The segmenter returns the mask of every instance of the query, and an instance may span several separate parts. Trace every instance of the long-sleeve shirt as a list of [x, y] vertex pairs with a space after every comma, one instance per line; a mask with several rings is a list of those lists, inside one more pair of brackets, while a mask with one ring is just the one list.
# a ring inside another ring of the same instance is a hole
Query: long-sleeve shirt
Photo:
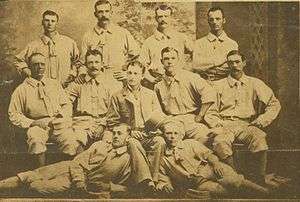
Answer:
[[[238, 44], [233, 40], [229, 38], [224, 31], [219, 37], [211, 33], [206, 36], [199, 39], [195, 42], [193, 54], [193, 69], [197, 71], [201, 70], [204, 74], [204, 76], [210, 80], [218, 80], [227, 76], [229, 72], [228, 64], [226, 63], [227, 59], [227, 54], [232, 50], [238, 50]], [[216, 74], [208, 73], [207, 71], [211, 66], [216, 70]], [[220, 67], [216, 67], [220, 65]]]
[[72, 39], [64, 35], [58, 33], [51, 38], [43, 34], [39, 39], [33, 41], [27, 45], [25, 49], [20, 52], [16, 57], [16, 66], [19, 71], [28, 66], [28, 60], [30, 56], [34, 53], [41, 53], [47, 58], [45, 76], [48, 78], [55, 79], [62, 83], [66, 81], [69, 75], [73, 75], [76, 76], [77, 72], [76, 64], [79, 59], [79, 51], [76, 42]]
[[161, 162], [160, 168], [159, 183], [165, 184], [182, 183], [189, 183], [192, 177], [200, 176], [204, 178], [208, 176], [207, 170], [203, 168], [208, 164], [207, 160], [208, 154], [209, 156], [213, 152], [206, 147], [195, 140], [189, 139], [185, 139], [187, 140], [180, 141], [175, 148], [171, 148], [167, 147], [165, 152], [165, 156], [163, 158]]
[[[106, 82], [104, 75], [100, 75], [95, 78], [93, 78], [87, 74], [85, 77], [85, 84], [78, 84], [74, 82], [72, 83], [65, 89], [70, 98], [72, 102], [77, 104], [75, 108], [76, 108], [75, 115], [89, 115], [95, 117], [104, 117], [108, 111], [108, 107], [111, 95], [110, 89]], [[77, 103], [75, 102], [77, 98]]]
[[121, 184], [125, 182], [129, 179], [131, 173], [130, 160], [130, 156], [127, 150], [127, 146], [117, 148], [113, 148], [112, 145], [102, 141], [98, 141], [92, 145], [89, 149], [83, 152], [74, 158], [71, 162], [70, 167], [70, 171], [71, 179], [73, 183], [83, 183], [87, 185], [88, 189], [91, 187], [98, 187], [110, 190], [110, 183]]
[[28, 128], [34, 120], [47, 117], [53, 117], [56, 115], [60, 114], [65, 117], [72, 117], [72, 106], [65, 92], [57, 81], [52, 79], [43, 78], [40, 82], [32, 78], [26, 78], [15, 90], [12, 95], [11, 100], [8, 111], [10, 121], [16, 126], [22, 128]]
[[137, 93], [136, 98], [128, 86], [126, 86], [120, 91], [114, 94], [111, 99], [111, 103], [107, 115], [107, 122], [109, 126], [113, 126], [115, 124], [121, 123], [125, 123], [129, 124], [133, 128], [143, 128], [146, 121], [155, 113], [161, 113], [161, 109], [156, 95], [153, 91], [146, 88], [142, 87], [140, 89]]
[[88, 49], [96, 49], [100, 51], [103, 55], [103, 63], [104, 67], [115, 70], [121, 70], [123, 66], [130, 57], [138, 55], [140, 50], [139, 46], [129, 31], [117, 25], [112, 24], [105, 30], [96, 26], [91, 30], [90, 30], [84, 34], [82, 42], [81, 60], [84, 65], [84, 58], [86, 53]]
[[157, 95], [163, 110], [167, 115], [175, 115], [194, 114], [198, 112], [201, 107], [201, 103], [216, 103], [216, 94], [214, 89], [203, 79], [198, 75], [194, 73], [190, 72], [186, 70], [178, 70], [174, 77], [169, 77], [165, 75], [162, 81], [155, 85], [155, 91]]
[[[263, 127], [268, 125], [276, 118], [280, 111], [281, 107], [279, 100], [275, 96], [271, 88], [268, 87], [264, 82], [259, 79], [242, 74], [244, 75], [238, 80], [235, 79], [229, 75], [227, 78], [220, 80], [216, 82], [216, 86], [218, 97], [217, 108], [218, 114], [220, 118], [225, 117], [234, 117], [244, 119], [249, 119], [257, 113], [255, 110], [255, 105], [258, 100], [264, 103], [266, 107], [263, 114], [259, 115], [257, 119], [262, 123]], [[211, 121], [207, 119], [206, 121], [209, 122], [213, 125], [216, 121], [212, 119]]]
[[163, 64], [162, 66], [161, 59], [161, 50], [166, 47], [172, 47], [176, 48], [177, 51], [178, 49], [178, 55], [180, 59], [181, 62], [184, 62], [184, 53], [192, 53], [193, 49], [193, 46], [191, 40], [187, 39], [189, 38], [182, 33], [180, 33], [175, 31], [171, 31], [168, 35], [162, 33], [157, 30], [156, 30], [153, 35], [146, 39], [143, 44], [142, 46], [139, 60], [149, 69], [151, 69], [158, 73], [163, 73], [164, 71]]

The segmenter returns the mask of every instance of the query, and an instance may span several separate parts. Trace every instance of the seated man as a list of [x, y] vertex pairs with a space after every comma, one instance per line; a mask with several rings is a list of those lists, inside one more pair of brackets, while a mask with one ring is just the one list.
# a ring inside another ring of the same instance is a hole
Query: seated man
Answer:
[[164, 113], [168, 115], [174, 116], [179, 120], [183, 121], [185, 126], [185, 138], [195, 139], [202, 143], [207, 142], [210, 131], [207, 126], [203, 124], [206, 113], [214, 102], [216, 102], [216, 94], [213, 88], [203, 79], [196, 74], [182, 69], [180, 66], [178, 54], [178, 50], [171, 47], [167, 47], [161, 50], [161, 60], [165, 70], [165, 73], [162, 81], [155, 85], [155, 90]]
[[[159, 164], [162, 152], [165, 144], [163, 138], [154, 134], [145, 133], [145, 124], [148, 119], [155, 114], [162, 114], [161, 109], [156, 96], [153, 91], [141, 86], [141, 81], [143, 77], [145, 71], [145, 67], [141, 63], [137, 61], [133, 61], [127, 65], [127, 83], [125, 87], [120, 91], [116, 93], [112, 96], [111, 103], [107, 115], [107, 122], [109, 127], [119, 123], [125, 123], [129, 124], [132, 128], [132, 137], [136, 138], [143, 146], [147, 151], [151, 150], [153, 154], [153, 159], [151, 162], [151, 173], [154, 181], [157, 181], [158, 172], [159, 168]], [[136, 155], [141, 153], [133, 150], [139, 148], [132, 145], [131, 147], [133, 155], [134, 155], [133, 159], [137, 159], [133, 163], [134, 165], [138, 165], [139, 159]], [[138, 174], [141, 170], [141, 176], [145, 174], [148, 166], [144, 164], [144, 170], [134, 166], [136, 170], [134, 171]]]
[[254, 191], [261, 194], [267, 194], [268, 190], [246, 179], [241, 175], [237, 174], [230, 166], [219, 161], [219, 159], [207, 147], [192, 139], [187, 139], [183, 140], [184, 134], [184, 124], [174, 118], [170, 118], [169, 121], [165, 120], [163, 126], [162, 125], [163, 136], [166, 142], [166, 147], [165, 155], [162, 159], [160, 169], [159, 182], [157, 186], [157, 190], [164, 192], [170, 193], [174, 192], [174, 189], [181, 189], [185, 190], [190, 189], [194, 190], [194, 193], [198, 191], [208, 191], [213, 195], [219, 196], [225, 194], [229, 191], [235, 191], [238, 189], [243, 188], [249, 191]]
[[[232, 150], [232, 144], [235, 140], [246, 145], [253, 154], [253, 159], [249, 161], [253, 163], [252, 171], [254, 175], [253, 178], [257, 180], [258, 183], [264, 183], [264, 179], [266, 172], [266, 151], [268, 148], [266, 140], [266, 133], [260, 129], [269, 125], [277, 116], [281, 107], [279, 102], [270, 88], [262, 81], [256, 78], [245, 75], [243, 70], [246, 65], [246, 61], [243, 55], [238, 51], [234, 50], [229, 52], [227, 56], [227, 61], [230, 68], [230, 75], [226, 78], [216, 82], [216, 87], [218, 94], [217, 112], [215, 117], [209, 116], [211, 120], [207, 119], [207, 121], [211, 127], [221, 127], [221, 134], [216, 136], [214, 142], [214, 151], [220, 158], [233, 167]], [[254, 121], [253, 118], [256, 115], [255, 106], [258, 100], [264, 103], [266, 107], [264, 113], [259, 115]]]
[[76, 155], [81, 144], [77, 136], [71, 132], [73, 130], [65, 130], [58, 133], [53, 133], [52, 127], [52, 121], [56, 118], [62, 118], [69, 119], [72, 115], [72, 106], [60, 84], [55, 80], [44, 77], [45, 73], [45, 64], [46, 60], [45, 56], [40, 53], [33, 53], [29, 58], [29, 63], [28, 65], [31, 71], [31, 77], [26, 78], [15, 90], [12, 95], [8, 112], [10, 121], [16, 126], [22, 129], [26, 130], [28, 147], [29, 153], [33, 155], [37, 158], [38, 166], [41, 166], [45, 164], [45, 159], [46, 143], [49, 138], [58, 144], [59, 150], [68, 155], [72, 156]]
[[129, 182], [130, 176], [135, 174], [131, 172], [130, 160], [130, 156], [127, 150], [127, 141], [130, 136], [130, 127], [125, 124], [120, 124], [112, 129], [113, 139], [111, 144], [103, 141], [99, 141], [95, 143], [87, 150], [78, 155], [71, 161], [64, 161], [39, 168], [38, 169], [17, 174], [17, 176], [0, 181], [0, 193], [5, 194], [14, 193], [17, 188], [26, 188], [40, 195], [47, 196], [56, 196], [65, 195], [69, 191], [73, 191], [80, 196], [84, 196], [89, 193], [96, 193], [107, 192], [102, 194], [103, 196], [110, 195], [110, 192], [124, 191], [128, 190], [124, 185]]
[[87, 69], [87, 73], [84, 78], [85, 78], [85, 82], [82, 84], [78, 84], [74, 82], [69, 85], [66, 90], [71, 100], [74, 104], [75, 111], [73, 121], [73, 127], [76, 134], [81, 134], [89, 140], [88, 145], [98, 140], [102, 140], [104, 135], [105, 135], [104, 139], [107, 141], [111, 141], [111, 133], [107, 132], [103, 133], [105, 129], [106, 125], [106, 120], [105, 118], [108, 108], [110, 96], [110, 88], [107, 84], [105, 78], [102, 68], [102, 54], [97, 50], [88, 50], [85, 57], [85, 61]]

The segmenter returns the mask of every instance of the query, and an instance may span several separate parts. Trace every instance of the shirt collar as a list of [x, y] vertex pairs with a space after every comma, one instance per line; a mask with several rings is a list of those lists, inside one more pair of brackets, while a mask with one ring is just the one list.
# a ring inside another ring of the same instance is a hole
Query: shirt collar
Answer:
[[166, 34], [167, 33], [163, 33], [159, 31], [156, 29], [154, 33], [155, 38], [160, 41], [160, 40], [164, 40], [174, 38], [175, 34], [176, 33], [172, 30], [171, 30]]
[[[126, 96], [130, 94], [130, 92], [131, 94], [133, 90], [132, 89], [129, 85], [127, 85], [123, 88], [122, 92], [123, 90], [122, 95], [125, 96]], [[142, 87], [141, 84], [138, 89], [138, 91], [140, 91]]]
[[97, 25], [94, 27], [94, 31], [99, 35], [100, 35], [106, 32], [112, 34], [113, 33], [115, 29], [114, 30], [114, 25], [110, 24], [107, 28], [106, 30], [102, 28]]
[[171, 83], [171, 78], [174, 78], [174, 81], [179, 82], [183, 79], [182, 78], [180, 75], [181, 75], [181, 71], [179, 70], [177, 70], [175, 75], [173, 76], [175, 77], [167, 76], [165, 73], [164, 78], [164, 79], [167, 83]]
[[96, 84], [99, 84], [103, 82], [103, 76], [104, 75], [100, 74], [95, 78], [92, 77], [88, 74], [86, 74], [85, 79], [86, 82], [88, 82], [92, 80], [92, 79], [96, 79], [94, 80], [98, 83]]
[[25, 79], [26, 83], [32, 86], [33, 87], [37, 87], [39, 83], [43, 83], [41, 84], [45, 85], [45, 78], [44, 78], [40, 81], [37, 80], [31, 77], [29, 77]]
[[222, 42], [226, 40], [228, 38], [227, 34], [223, 31], [219, 37], [218, 35], [218, 37], [210, 32], [207, 36], [207, 39], [211, 42], [212, 42], [218, 39], [218, 40]]
[[52, 38], [50, 38], [50, 37], [45, 35], [44, 33], [41, 37], [42, 42], [46, 45], [50, 42], [48, 41], [51, 41], [55, 43], [57, 42], [57, 40], [60, 36], [60, 34], [56, 31]]
[[183, 149], [184, 148], [182, 139], [181, 141], [178, 142], [176, 146], [177, 147], [171, 148], [167, 147], [165, 151], [165, 153], [168, 157], [169, 156], [173, 155], [173, 152], [175, 148], [178, 149]]
[[227, 80], [230, 86], [231, 87], [235, 86], [235, 84], [239, 82], [243, 85], [247, 85], [247, 84], [249, 80], [248, 78], [244, 73], [241, 78], [238, 80], [237, 80], [230, 75], [227, 77]]
[[116, 154], [121, 155], [127, 152], [127, 146], [123, 146], [121, 147], [113, 149], [116, 151]]

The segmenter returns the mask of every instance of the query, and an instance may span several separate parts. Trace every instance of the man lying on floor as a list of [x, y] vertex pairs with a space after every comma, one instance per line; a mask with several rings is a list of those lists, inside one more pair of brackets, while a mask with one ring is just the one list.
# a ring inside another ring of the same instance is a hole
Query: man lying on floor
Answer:
[[90, 193], [105, 193], [108, 198], [111, 192], [120, 192], [127, 190], [126, 184], [130, 182], [131, 176], [130, 156], [127, 150], [127, 141], [130, 136], [131, 131], [129, 126], [125, 124], [121, 124], [114, 127], [112, 131], [113, 135], [112, 144], [102, 141], [95, 142], [89, 149], [76, 156], [74, 160], [70, 161], [64, 161], [36, 169], [36, 170], [20, 173], [13, 177], [0, 181], [0, 193], [4, 194], [15, 193], [16, 190], [23, 188], [43, 196], [63, 196], [72, 191], [80, 196], [85, 196]]
[[192, 139], [187, 139], [183, 140], [184, 134], [184, 125], [180, 121], [170, 118], [169, 121], [164, 121], [164, 124], [162, 128], [164, 137], [167, 145], [164, 158], [161, 162], [159, 181], [157, 186], [157, 190], [168, 193], [174, 193], [174, 189], [181, 189], [185, 190], [192, 189], [193, 193], [200, 191], [209, 191], [211, 195], [216, 196], [224, 195], [230, 192], [239, 191], [242, 189], [264, 195], [268, 193], [267, 189], [252, 182], [246, 179], [241, 175], [237, 174], [230, 166], [219, 161], [219, 159], [206, 147], [202, 144]]

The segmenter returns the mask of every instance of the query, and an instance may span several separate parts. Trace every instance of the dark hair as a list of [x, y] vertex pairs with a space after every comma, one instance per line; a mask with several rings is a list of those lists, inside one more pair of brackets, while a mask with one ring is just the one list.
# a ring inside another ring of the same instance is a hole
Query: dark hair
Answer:
[[30, 66], [32, 61], [32, 58], [35, 56], [39, 55], [45, 57], [45, 55], [39, 52], [34, 52], [36, 53], [33, 53], [29, 56], [27, 62], [28, 60], [27, 64], [28, 62], [28, 66]]
[[85, 55], [85, 63], [87, 61], [87, 57], [91, 55], [95, 55], [93, 56], [100, 55], [101, 56], [101, 60], [103, 60], [103, 56], [101, 52], [99, 50], [95, 49], [88, 49]]
[[142, 68], [142, 74], [144, 74], [146, 69], [144, 65], [139, 61], [138, 60], [135, 60], [128, 62], [127, 65], [126, 65], [124, 70], [129, 70], [127, 69], [131, 66], [136, 66], [140, 67], [141, 70]]
[[177, 53], [178, 56], [178, 50], [176, 48], [170, 47], [166, 47], [162, 49], [161, 52], [161, 58], [162, 58], [164, 53], [174, 51]]
[[110, 5], [110, 9], [112, 9], [112, 5], [109, 0], [98, 0], [94, 5], [94, 10], [96, 11], [97, 6], [105, 4], [109, 4]]
[[218, 11], [219, 10], [222, 14], [223, 19], [225, 16], [223, 9], [220, 7], [212, 7], [208, 10], [207, 15], [208, 17], [210, 12]]
[[131, 126], [126, 123], [117, 123], [119, 124], [115, 124], [113, 127], [113, 128], [118, 127], [122, 127], [122, 126], [126, 127], [128, 133], [129, 132], [130, 134], [131, 130]]
[[43, 18], [47, 15], [56, 16], [58, 22], [59, 18], [59, 15], [55, 12], [51, 10], [47, 10], [42, 14]]
[[240, 55], [243, 62], [244, 61], [246, 60], [246, 58], [240, 51], [236, 50], [231, 50], [227, 55], [227, 60], [229, 56], [236, 55]]
[[163, 4], [159, 6], [155, 9], [155, 15], [157, 15], [157, 10], [164, 10], [162, 11], [170, 10], [171, 12], [171, 16], [173, 13], [173, 11], [171, 7], [165, 4]]

